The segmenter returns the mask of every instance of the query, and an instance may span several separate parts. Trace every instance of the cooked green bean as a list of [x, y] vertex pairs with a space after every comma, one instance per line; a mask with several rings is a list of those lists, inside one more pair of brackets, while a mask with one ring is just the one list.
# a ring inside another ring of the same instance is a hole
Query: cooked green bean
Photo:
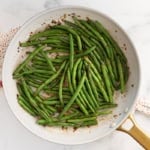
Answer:
[[67, 105], [66, 105], [60, 115], [60, 118], [66, 113], [73, 103], [78, 95], [78, 94], [82, 88], [83, 85], [86, 77], [86, 74], [84, 73], [83, 77], [82, 77], [76, 90], [74, 94]]
[[81, 61], [81, 59], [78, 59], [75, 63], [74, 67], [72, 71], [72, 80], [73, 88], [76, 89], [76, 78], [77, 68], [79, 64]]
[[42, 47], [35, 48], [35, 50], [29, 55], [28, 56], [24, 61], [24, 62], [19, 65], [16, 69], [13, 74], [16, 75], [14, 74], [20, 73], [18, 72], [22, 70], [20, 69], [23, 69], [28, 62], [41, 50], [46, 46], [40, 46]]
[[98, 103], [96, 99], [96, 97], [93, 92], [89, 82], [87, 78], [86, 79], [86, 86], [91, 97], [91, 98], [94, 103], [95, 107], [98, 107]]
[[43, 55], [47, 62], [49, 66], [52, 71], [56, 72], [56, 70], [51, 61], [52, 60], [48, 58], [48, 57], [42, 49], [41, 51], [42, 55]]
[[62, 94], [63, 90], [63, 84], [65, 77], [66, 72], [68, 68], [68, 63], [65, 67], [63, 74], [60, 81], [59, 88], [59, 98], [62, 105], [63, 106], [64, 106], [63, 97], [63, 92]]
[[37, 90], [36, 89], [35, 95], [39, 94], [40, 91], [47, 85], [57, 77], [60, 73], [64, 67], [66, 63], [65, 61], [61, 66], [59, 70], [58, 70], [56, 74], [53, 75], [42, 84], [41, 84]]
[[70, 119], [66, 121], [68, 122], [77, 123], [81, 122], [88, 121], [96, 120], [96, 117], [87, 117], [89, 118], [76, 119]]
[[124, 84], [124, 78], [122, 65], [120, 61], [119, 56], [117, 60], [118, 70], [120, 82], [121, 92], [123, 93], [125, 89], [125, 84], [124, 86], [125, 82]]
[[107, 72], [105, 68], [105, 64], [103, 62], [101, 66], [102, 67], [102, 71], [104, 80], [105, 82], [106, 88], [108, 92], [110, 102], [112, 103], [113, 101], [113, 97], [112, 93], [110, 80]]
[[69, 34], [70, 44], [70, 60], [69, 58], [70, 62], [70, 69], [72, 72], [72, 70], [74, 63], [74, 45], [73, 38], [72, 34]]

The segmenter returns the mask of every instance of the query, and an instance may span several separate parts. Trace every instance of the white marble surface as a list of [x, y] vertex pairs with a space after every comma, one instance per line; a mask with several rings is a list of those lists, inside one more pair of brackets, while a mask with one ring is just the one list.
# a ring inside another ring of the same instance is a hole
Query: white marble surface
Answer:
[[[139, 96], [139, 98], [150, 100], [150, 68], [149, 70], [150, 62], [150, 12], [150, 0], [86, 0], [4, 0], [0, 0], [0, 32], [8, 32], [12, 28], [20, 26], [29, 18], [33, 15], [45, 9], [61, 5], [79, 5], [94, 8], [108, 15], [113, 18], [116, 22], [122, 26], [122, 27], [128, 34], [132, 40], [136, 47], [139, 55], [142, 68], [142, 87]], [[24, 128], [18, 121], [12, 113], [7, 103], [1, 88], [0, 93], [0, 150], [31, 150], [33, 149], [40, 150], [92, 150], [140, 150], [144, 149], [140, 145], [127, 135], [121, 132], [115, 131], [111, 134], [103, 139], [87, 144], [75, 146], [69, 146], [56, 144], [45, 141], [34, 135]], [[150, 134], [150, 116], [146, 116], [140, 113], [135, 112], [135, 117], [138, 123], [146, 132]]]

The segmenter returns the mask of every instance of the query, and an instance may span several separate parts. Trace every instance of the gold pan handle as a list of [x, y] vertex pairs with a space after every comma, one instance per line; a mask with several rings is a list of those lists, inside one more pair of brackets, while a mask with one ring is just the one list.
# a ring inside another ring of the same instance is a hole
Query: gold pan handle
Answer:
[[[142, 131], [135, 121], [133, 116], [131, 114], [125, 121], [117, 130], [122, 131], [128, 134], [134, 138], [137, 142], [143, 146], [146, 150], [150, 150], [150, 135], [147, 134]], [[128, 128], [127, 126], [128, 123]]]

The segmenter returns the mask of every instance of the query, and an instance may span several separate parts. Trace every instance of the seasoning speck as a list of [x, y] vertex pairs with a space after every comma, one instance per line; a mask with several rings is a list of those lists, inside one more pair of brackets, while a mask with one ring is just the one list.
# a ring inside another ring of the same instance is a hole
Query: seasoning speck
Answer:
[[64, 14], [64, 18], [68, 17], [66, 16], [68, 15]]
[[131, 87], [134, 87], [134, 84], [131, 84]]
[[57, 21], [53, 19], [51, 22], [52, 23], [56, 24], [57, 22]]
[[[57, 24], [60, 25], [61, 25], [61, 22], [59, 20]], [[64, 20], [63, 19], [63, 21], [64, 21]]]
[[61, 21], [64, 22], [65, 18], [62, 18]]
[[2, 88], [3, 87], [2, 82], [0, 79], [0, 88]]
[[75, 16], [75, 13], [72, 13], [72, 16]]
[[73, 128], [73, 132], [74, 132], [79, 128], [75, 127]]
[[117, 118], [119, 116], [116, 114], [112, 116], [115, 118]]
[[86, 20], [89, 21], [91, 19], [88, 17], [86, 17]]

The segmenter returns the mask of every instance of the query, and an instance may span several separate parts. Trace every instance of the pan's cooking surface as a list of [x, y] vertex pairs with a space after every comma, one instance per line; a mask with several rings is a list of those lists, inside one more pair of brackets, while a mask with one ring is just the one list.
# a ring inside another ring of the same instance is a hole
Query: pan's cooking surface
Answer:
[[[138, 92], [140, 81], [140, 73], [138, 60], [135, 49], [130, 41], [124, 32], [110, 19], [103, 15], [92, 10], [87, 9], [78, 7], [63, 7], [61, 8], [52, 10], [48, 10], [39, 14], [28, 21], [20, 30], [16, 35], [12, 41], [7, 51], [4, 63], [3, 72], [3, 81], [5, 93], [9, 104], [13, 112], [22, 124], [32, 132], [41, 137], [50, 141], [65, 144], [79, 144], [89, 142], [99, 138], [103, 137], [111, 132], [118, 127], [121, 123], [128, 115], [132, 108]], [[127, 85], [127, 92], [123, 95], [116, 93], [115, 97], [117, 104], [118, 102], [118, 107], [114, 110], [113, 114], [108, 116], [109, 117], [100, 118], [99, 125], [94, 127], [86, 128], [79, 129], [74, 132], [74, 130], [64, 130], [56, 128], [42, 127], [36, 124], [34, 119], [21, 109], [17, 102], [16, 96], [17, 90], [15, 85], [15, 81], [12, 78], [12, 73], [18, 62], [21, 61], [23, 53], [18, 53], [18, 49], [17, 49], [19, 41], [25, 41], [28, 37], [31, 32], [43, 27], [41, 24], [44, 22], [46, 24], [50, 22], [50, 20], [54, 19], [56, 20], [61, 17], [65, 14], [69, 14], [74, 13], [79, 14], [82, 18], [89, 17], [93, 19], [98, 20], [107, 28], [116, 41], [117, 41], [127, 57], [130, 69], [130, 74], [129, 79]]]

